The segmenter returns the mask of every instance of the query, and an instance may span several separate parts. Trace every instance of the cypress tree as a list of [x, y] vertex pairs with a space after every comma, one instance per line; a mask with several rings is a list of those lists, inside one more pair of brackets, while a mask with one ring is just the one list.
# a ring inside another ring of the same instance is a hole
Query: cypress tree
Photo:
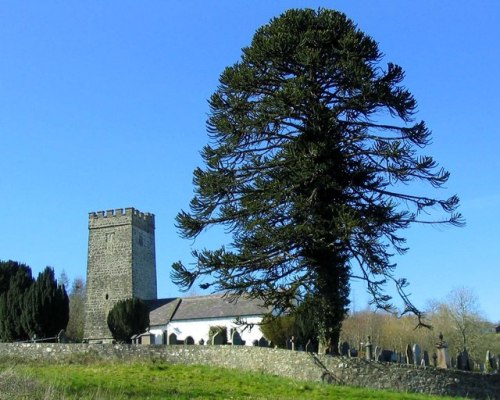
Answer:
[[0, 340], [6, 342], [18, 340], [26, 340], [28, 336], [21, 323], [21, 317], [22, 312], [24, 295], [33, 283], [31, 270], [27, 265], [13, 261], [0, 261]]
[[35, 335], [39, 338], [53, 337], [57, 335], [61, 329], [65, 329], [67, 325], [69, 317], [69, 300], [65, 289], [63, 285], [58, 285], [52, 268], [48, 267], [38, 275], [36, 280], [25, 295], [23, 311], [21, 318], [23, 327], [31, 338]]

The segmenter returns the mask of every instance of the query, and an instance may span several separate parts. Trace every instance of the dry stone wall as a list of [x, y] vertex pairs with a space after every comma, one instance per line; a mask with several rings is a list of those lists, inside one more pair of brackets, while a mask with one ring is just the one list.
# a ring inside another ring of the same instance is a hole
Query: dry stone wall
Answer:
[[95, 344], [51, 344], [29, 343], [10, 344], [0, 343], [0, 357], [20, 357], [34, 360], [39, 359], [63, 362], [89, 356], [112, 360], [161, 360], [168, 363], [199, 364], [262, 372], [301, 380], [320, 381], [333, 384], [439, 395], [460, 396], [476, 399], [500, 399], [500, 375], [486, 374], [436, 369], [432, 367], [422, 368], [398, 364], [369, 361], [356, 358], [324, 356], [305, 352], [245, 346], [221, 346], [175, 345], [163, 346]]

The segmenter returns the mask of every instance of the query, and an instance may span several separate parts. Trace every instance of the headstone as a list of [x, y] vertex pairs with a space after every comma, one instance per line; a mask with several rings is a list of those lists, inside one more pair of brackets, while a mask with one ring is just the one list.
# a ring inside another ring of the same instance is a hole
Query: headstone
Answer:
[[[290, 340], [290, 350], [294, 351], [295, 349], [295, 340], [293, 335]], [[267, 347], [265, 346], [260, 346], [263, 347]]]
[[382, 349], [377, 345], [376, 347], [375, 345], [374, 354], [374, 359], [378, 361], [380, 354], [381, 356]]
[[437, 361], [438, 357], [436, 353], [433, 353], [432, 360], [433, 358], [433, 366], [436, 367], [437, 367]]
[[201, 338], [198, 343], [200, 344], [198, 345], [204, 345], [205, 343], [204, 339], [202, 338]]
[[371, 342], [371, 338], [369, 335], [367, 338], [367, 342], [365, 345], [365, 356], [366, 360], [371, 361], [373, 358], [373, 345]]
[[425, 366], [430, 366], [430, 363], [429, 354], [427, 350], [424, 350], [423, 355], [422, 361]]
[[419, 366], [421, 363], [421, 350], [419, 345], [418, 344], [414, 344], [412, 348], [413, 358], [414, 364], [415, 366]]
[[340, 354], [344, 356], [348, 356], [349, 354], [350, 347], [348, 342], [346, 341], [344, 341], [341, 346], [340, 353]]
[[395, 349], [392, 352], [391, 360], [390, 361], [394, 363], [397, 363], [398, 361], [398, 355]]
[[467, 350], [464, 347], [464, 350], [457, 355], [456, 365], [458, 370], [470, 371], [472, 370], [471, 365], [471, 364]]
[[222, 331], [217, 331], [212, 338], [212, 345], [222, 345], [224, 344], [224, 340], [223, 333]]
[[261, 347], [267, 347], [269, 346], [269, 342], [263, 337], [261, 337], [258, 342], [258, 346]]
[[414, 364], [413, 359], [413, 352], [410, 344], [408, 344], [406, 348], [406, 353], [405, 351], [406, 358], [406, 362], [408, 365], [412, 365]]
[[60, 343], [67, 343], [69, 342], [69, 338], [66, 336], [65, 331], [64, 329], [61, 329], [57, 336], [57, 342]]
[[497, 370], [498, 366], [497, 362], [497, 358], [496, 356], [492, 354], [490, 360], [491, 368], [495, 371]]
[[189, 336], [185, 338], [184, 343], [186, 345], [193, 345], [195, 344], [194, 339], [190, 336]]
[[484, 372], [490, 373], [496, 370], [497, 368], [495, 356], [488, 350], [486, 353], [484, 370], [486, 371]]
[[440, 341], [436, 344], [437, 360], [437, 368], [445, 369], [449, 369], [451, 366], [451, 362], [450, 358], [448, 354], [448, 347], [447, 343], [443, 340], [443, 336], [441, 332], [439, 336]]
[[259, 345], [259, 341], [256, 339], [255, 338], [252, 342], [252, 344], [254, 347], [258, 347]]
[[385, 362], [392, 362], [394, 353], [393, 352], [392, 350], [381, 350], [380, 354], [377, 359], [378, 361]]
[[352, 357], [358, 357], [358, 353], [357, 349], [353, 348], [351, 348], [349, 352], [349, 356]]
[[177, 344], [177, 337], [175, 333], [171, 333], [168, 337], [167, 344], [169, 345], [173, 345]]
[[232, 335], [232, 344], [233, 346], [238, 345], [242, 345], [242, 340], [240, 335], [238, 331], [236, 330], [235, 329]]

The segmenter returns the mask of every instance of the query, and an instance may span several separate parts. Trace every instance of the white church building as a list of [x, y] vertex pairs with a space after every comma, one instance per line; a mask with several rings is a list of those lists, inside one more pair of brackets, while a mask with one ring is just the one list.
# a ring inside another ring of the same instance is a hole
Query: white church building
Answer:
[[[219, 295], [189, 297], [157, 300], [149, 303], [151, 308], [149, 333], [154, 335], [154, 344], [172, 344], [172, 336], [180, 343], [209, 344], [209, 328], [225, 328], [227, 333], [227, 340], [231, 345], [234, 332], [238, 332], [241, 344], [252, 345], [263, 337], [259, 324], [265, 311], [256, 300], [241, 298], [232, 302], [228, 299]], [[237, 320], [246, 322], [242, 324]]]

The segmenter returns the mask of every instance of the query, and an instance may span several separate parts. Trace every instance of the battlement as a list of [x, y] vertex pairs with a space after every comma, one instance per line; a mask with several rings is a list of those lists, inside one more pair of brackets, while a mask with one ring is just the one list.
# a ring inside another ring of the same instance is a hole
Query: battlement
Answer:
[[133, 216], [137, 219], [141, 219], [149, 223], [154, 223], [154, 214], [150, 213], [144, 213], [134, 208], [130, 207], [125, 209], [121, 208], [108, 210], [104, 211], [90, 212], [89, 215], [89, 219], [97, 219], [118, 217], [127, 216]]

